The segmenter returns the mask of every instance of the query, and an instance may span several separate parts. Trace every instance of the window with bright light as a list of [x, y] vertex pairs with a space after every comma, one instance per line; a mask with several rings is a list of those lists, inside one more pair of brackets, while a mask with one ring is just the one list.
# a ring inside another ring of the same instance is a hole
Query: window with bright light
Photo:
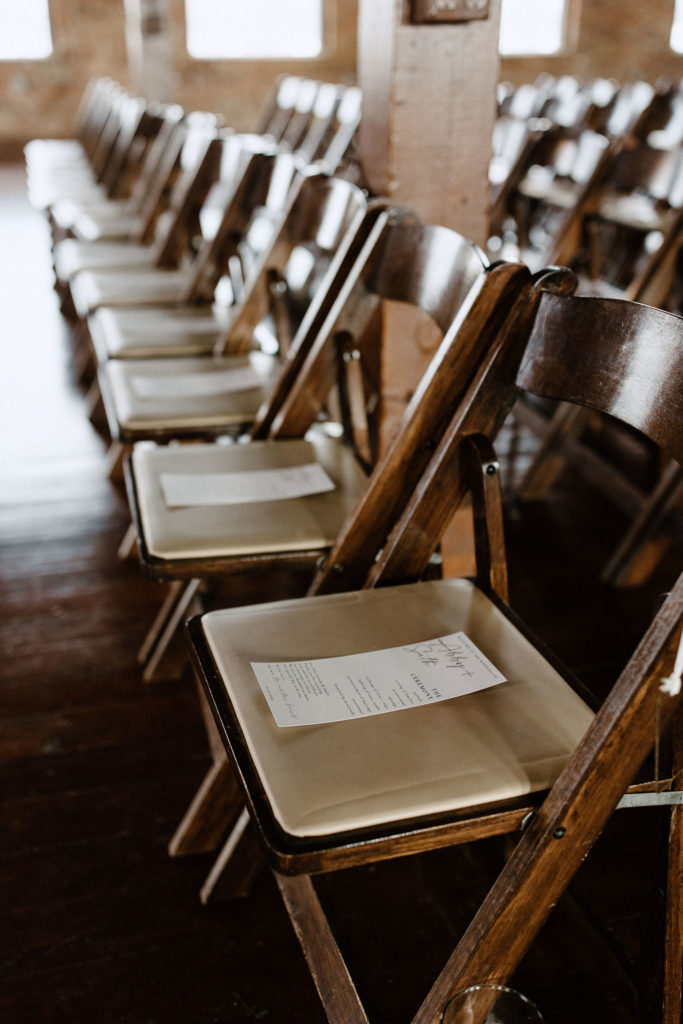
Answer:
[[568, 23], [568, 12], [569, 0], [502, 0], [499, 51], [504, 56], [516, 56], [549, 55], [561, 52], [566, 48]]
[[670, 46], [672, 50], [678, 53], [683, 53], [683, 4], [682, 0], [675, 0], [675, 4], [674, 15], [670, 37]]
[[323, 40], [323, 0], [213, 0], [185, 0], [187, 47], [190, 56], [201, 59], [226, 59], [311, 58], [321, 55]]
[[0, 60], [32, 60], [48, 58], [53, 52], [48, 0], [0, 0]]

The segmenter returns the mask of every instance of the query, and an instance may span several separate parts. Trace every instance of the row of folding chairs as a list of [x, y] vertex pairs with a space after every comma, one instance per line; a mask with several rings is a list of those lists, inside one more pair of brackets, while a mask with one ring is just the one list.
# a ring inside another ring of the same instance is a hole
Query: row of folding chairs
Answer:
[[[370, 1021], [314, 888], [314, 875], [493, 835], [516, 838], [514, 850], [471, 926], [412, 1018], [415, 1024], [436, 1021], [454, 992], [476, 981], [506, 982], [618, 803], [674, 798], [681, 764], [674, 744], [671, 764], [649, 776], [652, 737], [672, 719], [680, 701], [683, 577], [679, 579], [600, 708], [529, 634], [509, 608], [496, 435], [522, 392], [580, 403], [624, 422], [682, 460], [683, 321], [674, 314], [620, 299], [575, 295], [576, 277], [566, 269], [531, 272], [522, 262], [493, 263], [467, 239], [367, 193], [334, 169], [302, 161], [267, 135], [240, 136], [215, 126], [202, 153], [213, 169], [184, 208], [181, 231], [168, 245], [175, 262], [84, 266], [61, 277], [81, 343], [82, 373], [97, 388], [91, 414], [103, 414], [113, 445], [110, 464], [124, 473], [132, 524], [121, 554], [136, 552], [147, 576], [168, 583], [168, 595], [139, 655], [148, 681], [163, 675], [178, 653], [193, 656], [206, 718], [213, 766], [170, 844], [175, 855], [220, 847], [202, 898], [219, 890], [244, 893], [264, 857], [272, 867], [330, 1021]], [[428, 322], [442, 341], [392, 440], [379, 452], [377, 421], [383, 307], [392, 302], [413, 306], [416, 332]], [[673, 808], [663, 1020], [672, 1024], [680, 1008], [681, 808]], [[476, 578], [440, 580], [435, 555], [444, 528], [467, 493], [474, 503]], [[168, 224], [176, 213], [183, 160], [160, 222]], [[328, 675], [329, 659], [342, 659], [339, 673]], [[374, 651], [374, 665], [352, 660]]]
[[[494, 133], [494, 154], [491, 166], [492, 189], [491, 242], [497, 253], [502, 244], [534, 268], [553, 261], [568, 264], [588, 257], [581, 250], [589, 247], [588, 215], [624, 223], [643, 233], [661, 228], [665, 209], [680, 207], [680, 151], [683, 123], [683, 94], [679, 83], [659, 83], [658, 88], [639, 81], [621, 86], [601, 80], [583, 85], [568, 76], [552, 82], [556, 93], [549, 95], [549, 84], [542, 79], [532, 86], [520, 86], [501, 109]], [[606, 276], [596, 271], [595, 256], [590, 264], [593, 278]], [[622, 196], [620, 210], [614, 210], [614, 196]], [[639, 196], [628, 207], [622, 197]]]
[[[683, 96], [679, 82], [633, 83], [609, 90], [604, 82], [581, 84], [577, 79], [541, 77], [537, 82], [502, 95], [501, 124], [511, 138], [523, 139], [515, 168], [498, 187], [494, 196], [491, 253], [522, 259], [533, 268], [553, 263], [572, 267], [578, 275], [581, 293], [628, 298], [678, 312], [681, 308], [681, 272], [683, 173]], [[633, 522], [605, 566], [605, 578], [621, 584], [641, 581], [668, 548], [666, 534], [677, 527], [676, 509], [680, 502], [680, 473], [654, 449], [650, 454], [652, 483], [643, 487], [582, 441], [605, 421], [561, 407], [548, 423], [548, 408], [521, 404], [521, 421], [544, 440], [519, 489], [524, 499], [541, 498], [556, 471], [567, 458], [590, 474], [599, 486], [620, 503]], [[606, 102], [597, 118], [596, 86]], [[567, 116], [567, 109], [580, 112], [580, 117]], [[669, 523], [664, 533], [659, 529], [665, 519]]]

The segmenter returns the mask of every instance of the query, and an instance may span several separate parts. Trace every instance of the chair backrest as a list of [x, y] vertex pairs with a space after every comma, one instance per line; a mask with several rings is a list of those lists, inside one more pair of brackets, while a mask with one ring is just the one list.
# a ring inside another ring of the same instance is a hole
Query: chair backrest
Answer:
[[260, 122], [256, 129], [258, 134], [268, 135], [276, 142], [280, 141], [294, 110], [302, 81], [301, 77], [293, 75], [282, 75], [277, 78], [270, 98], [267, 104]]
[[162, 126], [163, 120], [158, 109], [154, 109], [142, 97], [126, 97], [122, 105], [120, 129], [101, 180], [111, 198], [128, 198], [131, 194], [133, 187], [141, 172], [146, 151]]
[[[366, 194], [352, 184], [317, 173], [310, 173], [298, 178], [290, 188], [279, 213], [274, 217], [265, 204], [258, 207], [254, 217], [239, 211], [229, 220], [236, 229], [229, 246], [245, 272], [232, 306], [230, 326], [221, 342], [222, 350], [236, 351], [247, 350], [257, 343], [288, 358], [288, 364], [301, 358], [305, 342], [333, 293], [332, 283], [327, 280], [328, 269], [337, 256], [348, 261], [352, 238], [358, 230], [367, 206]], [[262, 175], [264, 160], [254, 162], [257, 185], [270, 194], [282, 155], [265, 165], [269, 180]], [[250, 241], [249, 236], [260, 232], [263, 238]], [[249, 246], [250, 257], [245, 261], [244, 248]]]
[[500, 112], [513, 118], [523, 120], [540, 116], [554, 81], [553, 76], [547, 74], [538, 77], [534, 83], [525, 83], [514, 88], [508, 100], [503, 107]]
[[545, 294], [541, 296], [534, 323], [516, 381], [517, 386], [538, 396], [573, 402], [619, 419], [655, 442], [679, 462], [683, 461], [683, 319], [667, 312], [622, 300]]
[[377, 217], [355, 265], [345, 281], [317, 336], [312, 340], [300, 370], [270, 426], [269, 437], [294, 437], [303, 435], [319, 415], [335, 386], [342, 395], [341, 416], [366, 462], [372, 462], [377, 454], [376, 422], [370, 411], [377, 407], [380, 384], [382, 323], [386, 303], [399, 302], [419, 314], [410, 329], [419, 332], [427, 322], [443, 336], [481, 273], [487, 262], [478, 248], [455, 233], [442, 227], [421, 224], [409, 210], [386, 210]]
[[642, 143], [636, 146], [625, 148], [616, 154], [611, 164], [603, 186], [603, 191], [621, 194], [635, 193], [668, 203], [669, 198], [675, 183], [678, 167], [681, 161], [681, 150], [677, 148], [670, 150], [655, 148], [646, 143]]
[[116, 143], [121, 126], [121, 118], [123, 106], [129, 94], [117, 83], [112, 81], [107, 85], [108, 100], [96, 139], [94, 139], [90, 159], [91, 166], [95, 179], [100, 182], [106, 170], [109, 158]]
[[680, 97], [680, 84], [676, 81], [661, 80], [656, 84], [651, 98], [631, 127], [630, 134], [636, 140], [646, 140], [651, 133], [665, 130], [673, 115]]
[[87, 157], [91, 156], [98, 137], [110, 106], [110, 87], [113, 81], [106, 76], [99, 76], [89, 80], [82, 96], [76, 116], [76, 132]]
[[503, 328], [498, 350], [482, 366], [480, 379], [454, 417], [401, 521], [397, 525], [365, 582], [369, 585], [421, 576], [454, 509], [469, 486], [464, 467], [465, 440], [472, 435], [495, 437], [520, 388], [561, 401], [576, 403], [617, 418], [657, 443], [678, 462], [683, 458], [683, 319], [671, 313], [627, 301], [571, 295], [573, 284], [569, 272], [557, 272], [558, 295], [538, 284], [532, 288], [524, 315]]
[[150, 159], [155, 158], [155, 164], [146, 191], [140, 202], [140, 227], [138, 240], [143, 244], [149, 244], [153, 240], [159, 218], [169, 205], [174, 186], [180, 173], [182, 151], [189, 129], [185, 113], [181, 107], [174, 106], [170, 108], [169, 126], [167, 130], [163, 130], [156, 141], [154, 154], [150, 154]]
[[[571, 261], [579, 243], [581, 224], [585, 210], [598, 190], [611, 160], [611, 148], [608, 138], [587, 128], [577, 133], [558, 129], [544, 137], [544, 145], [548, 147], [547, 162], [540, 167], [531, 168], [528, 175], [518, 186], [516, 212], [520, 237], [526, 241], [535, 238], [533, 248], [536, 252], [534, 266], [539, 267], [552, 263], [566, 264]], [[544, 179], [549, 183], [546, 189]], [[540, 179], [539, 189], [536, 178]]]
[[303, 163], [310, 163], [317, 158], [318, 151], [332, 121], [344, 93], [344, 87], [329, 83], [320, 83], [317, 88], [310, 115], [303, 134], [297, 146], [296, 151]]
[[619, 91], [609, 117], [605, 126], [605, 132], [609, 137], [617, 139], [629, 137], [639, 119], [653, 99], [655, 91], [651, 84], [641, 80], [623, 84]]
[[556, 129], [548, 118], [532, 118], [524, 121], [500, 119], [498, 130], [494, 135], [494, 149], [489, 168], [489, 186], [491, 205], [489, 222], [491, 237], [501, 238], [504, 233], [507, 219], [514, 216], [514, 195], [521, 181], [532, 167], [545, 159], [549, 148], [548, 139]]
[[681, 314], [683, 309], [683, 209], [680, 205], [672, 214], [660, 245], [640, 267], [626, 290], [626, 298]]
[[254, 279], [265, 256], [269, 251], [276, 233], [284, 221], [304, 179], [305, 173], [296, 154], [278, 151], [263, 166], [262, 191], [257, 191], [252, 198], [247, 194], [244, 212], [246, 221], [231, 267], [231, 279], [233, 286], [233, 301], [238, 307], [245, 301]]
[[203, 241], [193, 265], [192, 277], [181, 299], [184, 304], [211, 302], [220, 278], [226, 271], [226, 266], [238, 250], [255, 210], [266, 204], [278, 153], [276, 144], [259, 135], [231, 134], [222, 139], [218, 176], [209, 190], [199, 213], [199, 219]]
[[340, 174], [343, 163], [348, 154], [361, 118], [362, 104], [362, 92], [357, 86], [332, 86], [328, 83], [320, 86], [316, 103], [326, 103], [331, 115], [312, 122], [298, 151], [305, 156], [306, 150], [310, 151], [309, 162], [314, 161], [329, 174]]
[[311, 79], [304, 78], [299, 80], [296, 98], [293, 108], [281, 133], [278, 140], [283, 149], [295, 151], [301, 143], [313, 115], [313, 110], [319, 89], [321, 83]]
[[[153, 114], [160, 120], [155, 134], [147, 140], [139, 173], [131, 194], [131, 199], [146, 220], [148, 209], [155, 209], [162, 195], [171, 191], [167, 180], [172, 171], [166, 164], [167, 155], [173, 144], [180, 124], [184, 116], [184, 109], [178, 104], [161, 105]], [[161, 183], [157, 186], [158, 179], [162, 179]]]
[[310, 594], [329, 593], [362, 587], [391, 529], [401, 514], [430, 463], [434, 449], [447, 429], [454, 414], [478, 374], [481, 361], [497, 343], [503, 322], [511, 317], [518, 302], [523, 300], [530, 276], [524, 265], [500, 263], [479, 273], [406, 410], [398, 430], [374, 468], [365, 491], [316, 574], [309, 590]]
[[[592, 280], [622, 291], [627, 298], [641, 300], [641, 282], [645, 276], [652, 281], [658, 276], [662, 259], [655, 254], [659, 244], [671, 242], [671, 230], [681, 204], [681, 187], [683, 183], [683, 149], [661, 150], [643, 142], [623, 147], [613, 155], [594, 200], [583, 222], [581, 243], [573, 265], [579, 272], [588, 274]], [[650, 299], [651, 304], [660, 305], [658, 301]]]
[[199, 212], [211, 186], [216, 179], [219, 170], [221, 133], [215, 115], [196, 113], [187, 117], [185, 123], [185, 136], [177, 158], [179, 166], [171, 192], [168, 207], [158, 219], [154, 234], [154, 257], [157, 267], [175, 267], [184, 255], [190, 252], [190, 241], [199, 234]]

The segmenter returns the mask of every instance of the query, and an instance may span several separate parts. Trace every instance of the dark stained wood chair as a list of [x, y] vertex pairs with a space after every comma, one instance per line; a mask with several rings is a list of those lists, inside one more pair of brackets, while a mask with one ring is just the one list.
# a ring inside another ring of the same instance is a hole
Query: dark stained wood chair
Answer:
[[[624, 298], [680, 313], [680, 254], [683, 235], [679, 192], [683, 168], [681, 151], [662, 152], [646, 145], [630, 146], [615, 156], [594, 213], [586, 218], [588, 239], [583, 251], [594, 260], [592, 274], [579, 276], [578, 292]], [[515, 409], [516, 417], [542, 439], [517, 491], [522, 500], [540, 500], [568, 462], [578, 468], [634, 521], [605, 565], [604, 578], [617, 585], [634, 584], [646, 578], [666, 550], [666, 540], [656, 529], [676, 502], [681, 476], [679, 468], [662, 458], [655, 446], [647, 446], [642, 458], [653, 464], [653, 483], [644, 486], [610, 456], [610, 448], [599, 444], [600, 436], [614, 427], [591, 411], [566, 405], [549, 409], [520, 402]], [[605, 232], [600, 245], [601, 259], [589, 242], [595, 242], [599, 232]], [[659, 244], [653, 235], [662, 236]], [[581, 271], [579, 260], [574, 268]]]
[[[54, 244], [68, 234], [71, 222], [82, 212], [111, 203], [118, 204], [125, 200], [129, 201], [145, 164], [145, 158], [164, 122], [160, 106], [122, 92], [115, 102], [103, 139], [108, 143], [98, 177], [89, 182], [87, 174], [81, 185], [76, 178], [66, 183], [61, 197], [57, 189], [48, 211]], [[140, 187], [144, 189], [144, 178]]]
[[200, 232], [199, 213], [209, 191], [219, 175], [223, 140], [230, 135], [218, 129], [214, 116], [201, 117], [192, 124], [183, 144], [180, 156], [180, 171], [174, 184], [168, 207], [157, 220], [152, 246], [135, 246], [127, 262], [121, 266], [79, 271], [70, 281], [70, 289], [77, 317], [83, 319], [112, 294], [124, 302], [125, 295], [134, 295], [136, 288], [144, 295], [145, 283], [150, 277], [155, 282], [154, 271], [160, 272], [167, 288], [172, 278], [176, 288], [185, 286], [189, 273], [188, 266], [196, 254], [195, 244]]
[[680, 207], [683, 196], [683, 151], [678, 147], [662, 149], [646, 144], [625, 146], [612, 160], [591, 210], [586, 213], [581, 229], [580, 257], [574, 260], [573, 269], [588, 279], [592, 293], [605, 295], [634, 297], [638, 290], [637, 281], [657, 247], [668, 233]]
[[[306, 177], [286, 213], [282, 226], [260, 255], [252, 250], [252, 262], [233, 324], [239, 348], [245, 350], [245, 337], [249, 337], [248, 349], [241, 355], [230, 354], [231, 325], [216, 326], [213, 348], [220, 342], [222, 352], [212, 355], [212, 333], [198, 330], [199, 318], [183, 315], [189, 307], [179, 304], [175, 346], [161, 338], [156, 352], [152, 347], [159, 335], [145, 333], [144, 325], [153, 319], [143, 317], [140, 325], [142, 352], [131, 345], [119, 353], [123, 358], [107, 358], [113, 348], [102, 337], [107, 310], [99, 310], [95, 338], [101, 363], [98, 376], [108, 421], [109, 435], [123, 457], [138, 440], [153, 440], [160, 443], [182, 439], [205, 439], [247, 431], [277, 378], [281, 363], [291, 345], [303, 352], [307, 341], [296, 334], [305, 315], [310, 333], [310, 306], [316, 298], [316, 319], [323, 317], [335, 297], [334, 287], [324, 279], [334, 261], [333, 280], [343, 282], [336, 265], [353, 261], [369, 228], [368, 205], [365, 193], [349, 182], [319, 174]], [[245, 241], [238, 236], [236, 218], [232, 222], [236, 238], [226, 240], [233, 255]], [[139, 358], [145, 351], [154, 352], [155, 358]], [[214, 277], [219, 278], [221, 268], [217, 259]], [[196, 354], [182, 354], [193, 346]], [[173, 320], [173, 310], [168, 310], [168, 322]]]
[[[234, 593], [242, 580], [258, 594], [271, 587], [278, 571], [284, 586], [306, 590], [319, 556], [334, 540], [365, 486], [365, 471], [374, 454], [372, 407], [375, 403], [380, 315], [383, 303], [397, 300], [413, 306], [422, 320], [444, 333], [475, 282], [483, 273], [485, 262], [479, 249], [447, 229], [421, 224], [407, 211], [389, 211], [373, 207], [371, 225], [357, 260], [349, 267], [343, 256], [329, 274], [338, 296], [323, 320], [316, 299], [287, 355], [279, 381], [257, 415], [251, 444], [229, 445], [202, 444], [169, 448], [137, 446], [125, 468], [129, 501], [136, 530], [138, 552], [147, 573], [156, 579], [173, 581], [166, 603], [141, 652], [145, 680], [158, 677], [161, 660], [202, 580], [226, 580]], [[248, 518], [239, 504], [181, 508], [167, 507], [159, 487], [160, 474], [171, 472], [204, 474], [265, 470], [313, 462], [321, 464], [336, 485], [334, 491], [276, 503], [250, 504]], [[338, 392], [339, 423], [346, 425], [346, 441], [323, 428], [305, 437]]]
[[28, 181], [29, 198], [33, 205], [49, 214], [51, 204], [66, 195], [76, 195], [92, 189], [97, 190], [106, 162], [106, 157], [119, 126], [119, 102], [126, 94], [122, 87], [110, 78], [104, 76], [91, 81], [83, 96], [81, 110], [77, 118], [77, 137], [73, 139], [35, 139], [26, 144], [24, 151]]
[[[153, 115], [159, 119], [158, 132], [142, 154], [138, 178], [128, 198], [108, 198], [79, 203], [72, 201], [54, 204], [51, 211], [54, 223], [66, 237], [55, 245], [54, 257], [58, 277], [65, 282], [79, 269], [99, 264], [104, 247], [95, 243], [122, 241], [149, 243], [152, 238], [157, 216], [167, 204], [179, 164], [179, 156], [188, 125], [182, 125], [185, 114], [183, 108], [176, 104], [155, 106]], [[70, 253], [66, 261], [61, 253]]]
[[109, 106], [112, 80], [106, 76], [93, 76], [87, 83], [80, 100], [74, 121], [74, 137], [69, 139], [59, 138], [42, 138], [30, 140], [23, 149], [28, 172], [45, 168], [58, 170], [87, 167], [89, 157]]
[[[498, 338], [503, 320], [528, 315], [526, 288], [530, 275], [523, 265], [502, 264], [490, 268], [476, 280], [458, 315], [438, 348], [387, 449], [375, 465], [362, 492], [326, 557], [318, 559], [312, 590], [321, 589], [320, 574], [330, 576], [337, 589], [350, 589], [371, 569], [379, 544], [386, 536], [418, 482], [459, 398], [476, 375], [479, 363], [494, 338]], [[174, 856], [214, 849], [227, 827], [234, 804], [234, 792], [226, 782], [230, 775], [225, 755], [214, 729], [208, 728], [214, 762], [168, 847]], [[309, 360], [310, 378], [303, 374], [300, 388], [290, 385], [292, 400], [285, 414], [273, 417], [266, 410], [252, 432], [253, 437], [267, 437], [274, 424], [284, 431], [298, 433], [296, 408], [309, 394], [308, 379], [320, 388], [321, 361], [330, 362], [323, 334], [312, 351]], [[212, 899], [228, 851], [224, 848], [202, 890], [202, 900]], [[398, 295], [408, 284], [404, 271], [392, 283], [385, 260], [384, 281], [374, 284], [388, 294]], [[404, 246], [416, 232], [402, 232]], [[434, 240], [421, 255], [434, 247]]]
[[[562, 277], [551, 290], [536, 287], [524, 310], [490, 347], [389, 537], [381, 542], [361, 590], [337, 594], [353, 564], [329, 560], [315, 584], [316, 596], [251, 607], [217, 610], [192, 619], [189, 628], [193, 658], [246, 803], [223, 858], [239, 867], [240, 842], [249, 819], [275, 876], [330, 1022], [367, 1023], [369, 1019], [314, 887], [314, 875], [494, 835], [511, 834], [516, 842], [505, 866], [418, 1009], [405, 1014], [415, 1024], [436, 1024], [452, 994], [476, 982], [506, 983], [611, 814], [630, 789], [629, 801], [667, 799], [668, 790], [680, 790], [682, 764], [678, 747], [667, 777], [638, 775], [656, 736], [680, 705], [683, 574], [679, 577], [638, 647], [598, 709], [509, 609], [497, 461], [491, 443], [519, 389], [587, 404], [644, 431], [679, 461], [683, 456], [683, 320], [637, 304], [570, 295]], [[305, 661], [395, 647], [416, 649], [463, 629], [508, 682], [464, 697], [407, 710], [316, 726], [278, 728], [255, 677], [251, 662]], [[475, 504], [478, 578], [420, 581], [456, 502], [470, 489]], [[672, 806], [666, 962], [661, 1021], [676, 1024], [681, 1012], [681, 807]]]
[[[607, 137], [590, 129], [563, 128], [558, 126], [540, 136], [535, 146], [527, 157], [528, 170], [507, 197], [507, 209], [514, 224], [514, 233], [520, 258], [535, 270], [552, 263], [568, 265], [576, 252], [584, 211], [589, 205], [611, 159], [611, 146]], [[511, 230], [504, 224], [504, 233]]]
[[[81, 272], [155, 266], [164, 249], [168, 253], [169, 245], [177, 233], [185, 230], [185, 222], [192, 208], [194, 190], [206, 201], [216, 169], [216, 144], [212, 142], [210, 160], [204, 160], [203, 153], [209, 139], [218, 132], [219, 124], [215, 115], [202, 112], [193, 112], [183, 116], [172, 126], [153, 173], [149, 188], [138, 211], [118, 219], [119, 228], [108, 213], [105, 217], [103, 210], [81, 214], [71, 226], [73, 236], [59, 241], [54, 250], [54, 262], [58, 284], [66, 295], [73, 279]], [[175, 120], [180, 108], [171, 108], [171, 118]]]

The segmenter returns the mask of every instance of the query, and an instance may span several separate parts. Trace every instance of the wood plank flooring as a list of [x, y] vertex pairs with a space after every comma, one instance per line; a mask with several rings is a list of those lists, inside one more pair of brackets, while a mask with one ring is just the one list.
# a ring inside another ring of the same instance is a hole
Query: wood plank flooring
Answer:
[[[103, 444], [86, 419], [83, 396], [72, 380], [69, 343], [51, 288], [47, 233], [42, 218], [28, 207], [21, 167], [0, 167], [1, 396], [0, 401], [0, 645], [0, 896], [0, 1020], [5, 1024], [242, 1024], [323, 1024], [325, 1019], [271, 878], [263, 873], [248, 900], [203, 908], [196, 896], [212, 858], [169, 859], [165, 846], [210, 761], [191, 679], [145, 689], [134, 655], [160, 600], [160, 589], [115, 555], [127, 524], [125, 501], [105, 477]], [[405, 1022], [473, 911], [503, 853], [496, 843], [486, 843], [360, 870], [320, 883], [323, 896], [332, 907], [341, 942], [359, 969], [362, 987], [382, 1024]], [[552, 501], [528, 509], [508, 502], [512, 597], [541, 633], [585, 680], [600, 689], [626, 656], [657, 598], [681, 563], [676, 550], [650, 587], [618, 593], [595, 584], [597, 571], [623, 523], [612, 525], [606, 504], [597, 518], [587, 515], [580, 484], [570, 478]], [[549, 1023], [636, 1022], [639, 1018], [625, 989], [586, 937], [570, 901], [553, 917], [513, 982], [537, 1002]], [[660, 819], [652, 814], [616, 818], [579, 879], [589, 904], [601, 909], [635, 956], [639, 947], [641, 889], [651, 879]], [[545, 597], [560, 564], [572, 574]], [[600, 630], [591, 629], [583, 640], [581, 626], [600, 622]]]

